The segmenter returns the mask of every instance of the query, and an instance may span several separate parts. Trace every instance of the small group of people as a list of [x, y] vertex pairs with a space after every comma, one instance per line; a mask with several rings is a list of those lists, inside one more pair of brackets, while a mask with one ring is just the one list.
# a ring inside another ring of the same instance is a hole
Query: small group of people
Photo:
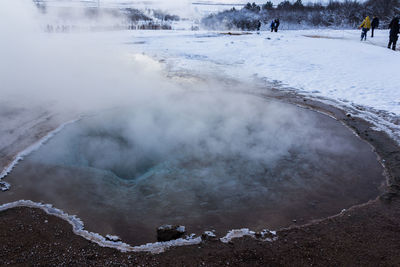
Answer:
[[372, 29], [371, 34], [371, 38], [375, 37], [374, 36], [374, 30], [379, 27], [379, 18], [375, 16], [373, 18], [372, 23], [371, 21], [369, 17], [370, 16], [366, 16], [362, 23], [359, 27], [359, 29], [362, 29], [361, 36], [361, 42], [362, 40], [366, 41], [367, 33], [370, 29]]
[[272, 21], [270, 26], [271, 30], [271, 32], [278, 32], [278, 28], [280, 24], [280, 22], [278, 18]]
[[47, 24], [45, 31], [50, 33], [55, 32], [69, 32], [71, 27], [67, 25], [63, 25], [59, 26], [61, 25], [54, 26], [50, 24]]
[[[380, 19], [375, 16], [374, 15], [372, 22], [369, 17], [370, 16], [366, 16], [362, 23], [359, 27], [359, 29], [362, 29], [361, 34], [361, 41], [366, 41], [367, 33], [370, 29], [372, 29], [371, 34], [372, 39], [374, 36], [374, 30], [379, 27], [379, 20]], [[389, 25], [390, 32], [389, 35], [389, 42], [387, 47], [392, 50], [396, 50], [396, 46], [398, 38], [398, 34], [400, 33], [399, 20], [400, 20], [399, 16], [395, 16], [392, 20]]]

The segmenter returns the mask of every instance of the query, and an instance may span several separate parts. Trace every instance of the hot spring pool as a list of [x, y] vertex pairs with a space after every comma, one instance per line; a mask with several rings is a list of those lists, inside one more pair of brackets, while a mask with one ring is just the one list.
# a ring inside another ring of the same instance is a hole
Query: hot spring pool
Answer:
[[361, 140], [336, 120], [313, 111], [248, 95], [229, 93], [209, 96], [197, 93], [178, 97], [167, 102], [157, 101], [133, 107], [123, 107], [85, 118], [67, 127], [39, 149], [24, 159], [5, 180], [13, 185], [11, 190], [0, 194], [0, 204], [23, 199], [51, 204], [82, 219], [87, 230], [100, 233], [118, 235], [124, 241], [134, 245], [156, 241], [156, 227], [165, 224], [176, 224], [185, 225], [189, 233], [201, 233], [206, 230], [214, 230], [223, 236], [230, 229], [247, 227], [253, 230], [274, 229], [292, 224], [294, 219], [299, 223], [336, 214], [343, 209], [375, 198], [379, 193], [379, 186], [384, 182], [383, 169], [369, 145]]

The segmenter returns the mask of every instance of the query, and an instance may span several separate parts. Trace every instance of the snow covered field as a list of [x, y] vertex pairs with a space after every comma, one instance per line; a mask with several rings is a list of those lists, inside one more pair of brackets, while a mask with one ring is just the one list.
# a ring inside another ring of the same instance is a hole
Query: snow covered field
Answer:
[[215, 33], [169, 32], [133, 32], [129, 37], [137, 50], [166, 61], [176, 70], [184, 70], [209, 74], [219, 74], [223, 73], [233, 78], [248, 79], [255, 76], [272, 81], [278, 81], [284, 85], [318, 96], [322, 96], [388, 111], [400, 115], [400, 77], [398, 73], [400, 69], [400, 54], [385, 48], [388, 33], [384, 31], [377, 32], [377, 37], [360, 44], [358, 31], [330, 31], [299, 31], [281, 32], [277, 34], [266, 32], [260, 34], [233, 36]]
[[143, 53], [167, 63], [171, 72], [196, 74], [204, 77], [211, 76], [227, 77], [247, 82], [262, 80], [284, 90], [293, 90], [304, 95], [342, 106], [350, 111], [355, 109], [359, 115], [371, 121], [388, 132], [399, 140], [400, 134], [398, 119], [400, 115], [400, 53], [387, 49], [388, 30], [377, 30], [374, 38], [370, 38], [365, 42], [359, 42], [360, 31], [354, 30], [304, 30], [302, 31], [284, 31], [273, 33], [263, 31], [259, 34], [229, 35], [218, 32], [162, 31], [143, 31], [125, 32], [121, 35], [118, 34], [134, 53]]

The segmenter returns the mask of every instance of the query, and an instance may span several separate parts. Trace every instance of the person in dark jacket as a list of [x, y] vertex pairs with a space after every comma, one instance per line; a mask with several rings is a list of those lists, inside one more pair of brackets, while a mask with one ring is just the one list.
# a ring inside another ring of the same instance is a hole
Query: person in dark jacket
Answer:
[[396, 50], [396, 45], [398, 38], [398, 34], [400, 30], [399, 27], [399, 17], [395, 17], [390, 23], [389, 26], [390, 32], [388, 48], [390, 49], [392, 46], [392, 50]]
[[278, 32], [278, 28], [280, 24], [280, 22], [278, 18], [276, 20], [275, 18], [274, 25], [275, 23], [274, 27], [274, 31], [277, 32]]
[[371, 38], [375, 37], [374, 36], [374, 29], [379, 27], [379, 18], [375, 16], [374, 16], [371, 23]]
[[275, 22], [273, 19], [270, 25], [271, 31], [272, 32], [273, 32], [275, 28]]

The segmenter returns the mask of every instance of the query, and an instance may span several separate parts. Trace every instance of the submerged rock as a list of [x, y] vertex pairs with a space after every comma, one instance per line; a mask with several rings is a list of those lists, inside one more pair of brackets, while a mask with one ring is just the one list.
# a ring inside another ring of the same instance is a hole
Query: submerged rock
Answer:
[[174, 240], [183, 237], [186, 233], [185, 228], [184, 226], [174, 225], [164, 225], [157, 228], [157, 240], [160, 242]]

